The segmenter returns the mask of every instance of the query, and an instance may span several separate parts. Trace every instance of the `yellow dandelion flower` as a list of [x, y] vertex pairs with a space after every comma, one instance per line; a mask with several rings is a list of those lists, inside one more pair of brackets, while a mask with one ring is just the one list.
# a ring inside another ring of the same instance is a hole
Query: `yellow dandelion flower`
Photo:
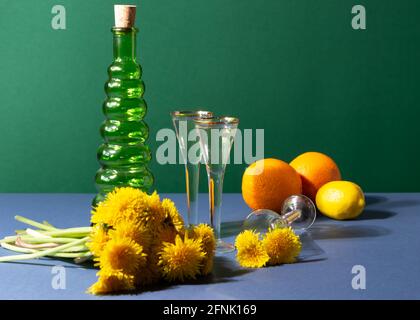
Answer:
[[135, 242], [143, 247], [143, 249], [150, 247], [152, 237], [150, 232], [147, 227], [137, 221], [133, 221], [124, 219], [119, 221], [114, 227], [114, 229], [109, 230], [109, 235], [112, 239], [117, 238], [128, 238], [134, 240]]
[[98, 295], [111, 293], [118, 292], [130, 291], [135, 289], [134, 280], [134, 276], [130, 275], [126, 275], [120, 272], [114, 273], [108, 273], [100, 271], [98, 273], [99, 277], [98, 281], [94, 284], [88, 289], [88, 293]]
[[97, 257], [102, 253], [104, 247], [109, 239], [109, 236], [105, 227], [102, 224], [98, 224], [94, 226], [92, 231], [90, 235], [90, 239], [87, 243], [87, 246], [92, 254]]
[[148, 195], [142, 209], [137, 217], [138, 221], [139, 221], [146, 226], [153, 232], [162, 224], [164, 220], [164, 216], [161, 202], [159, 196], [155, 190], [152, 195]]
[[112, 214], [108, 208], [107, 208], [105, 200], [101, 202], [94, 208], [93, 209], [91, 213], [91, 223], [96, 224], [109, 224], [109, 223], [111, 219], [111, 214]]
[[113, 226], [121, 219], [135, 220], [136, 217], [144, 206], [144, 204], [148, 195], [141, 190], [129, 187], [124, 187], [120, 188], [116, 188], [111, 192], [108, 193], [104, 201], [100, 202], [94, 210], [93, 209], [91, 223], [104, 223]]
[[100, 203], [98, 205], [93, 211], [91, 221], [93, 223], [104, 223], [112, 227], [122, 220], [137, 221], [146, 224], [160, 224], [164, 218], [159, 197], [156, 192], [149, 196], [148, 194], [138, 189], [127, 187], [117, 188], [113, 191], [107, 194], [106, 199]]
[[270, 230], [264, 237], [262, 241], [263, 246], [266, 251], [270, 257], [269, 264], [274, 265], [285, 263], [291, 263], [295, 262], [297, 257], [301, 251], [302, 245], [299, 237], [293, 231], [291, 227], [286, 228], [277, 228]]
[[116, 238], [108, 241], [99, 257], [95, 259], [99, 264], [101, 271], [114, 273], [117, 272], [121, 272], [125, 274], [134, 275], [140, 268], [146, 264], [146, 255], [143, 251], [144, 248], [131, 239], [127, 238]]
[[162, 201], [162, 205], [163, 213], [165, 218], [164, 223], [168, 225], [173, 225], [178, 233], [183, 232], [184, 230], [184, 222], [182, 217], [179, 213], [173, 201], [169, 199], [165, 199]]
[[268, 261], [269, 257], [266, 251], [265, 251], [259, 238], [259, 233], [249, 230], [245, 230], [237, 236], [235, 241], [235, 245], [237, 249], [237, 254], [236, 258], [239, 264], [244, 267], [251, 268], [259, 268], [264, 266]]
[[198, 239], [201, 240], [203, 249], [206, 255], [203, 260], [203, 264], [202, 273], [204, 276], [212, 272], [213, 266], [213, 260], [215, 252], [216, 247], [216, 243], [213, 230], [211, 227], [206, 224], [200, 224], [195, 226], [191, 229], [191, 233], [194, 239]]
[[201, 241], [199, 240], [190, 239], [186, 235], [183, 241], [179, 235], [175, 239], [175, 244], [165, 242], [162, 250], [159, 255], [160, 257], [159, 264], [161, 267], [162, 273], [165, 278], [170, 281], [183, 281], [189, 279], [195, 279], [198, 274], [199, 274], [202, 261], [205, 255], [201, 247]]

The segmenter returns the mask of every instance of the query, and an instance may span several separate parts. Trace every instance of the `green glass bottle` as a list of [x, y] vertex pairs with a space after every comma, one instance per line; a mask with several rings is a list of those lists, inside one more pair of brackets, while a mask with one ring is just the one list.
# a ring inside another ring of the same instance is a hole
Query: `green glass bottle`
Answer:
[[145, 89], [141, 76], [142, 72], [141, 67], [136, 61], [136, 37], [137, 29], [133, 27], [112, 27], [114, 60], [108, 69], [109, 80], [105, 83], [105, 90], [107, 97], [103, 105], [103, 112], [106, 118], [101, 127], [100, 131], [104, 141], [102, 145], [98, 148], [97, 155], [101, 167], [97, 172], [95, 179], [96, 187], [98, 192], [93, 201], [94, 206], [104, 199], [105, 195], [116, 187], [121, 186], [128, 186], [141, 189], [148, 192], [153, 184], [153, 176], [146, 166], [151, 160], [151, 151], [145, 143], [148, 137], [149, 129], [147, 125], [143, 120], [146, 114], [147, 106], [143, 96]]

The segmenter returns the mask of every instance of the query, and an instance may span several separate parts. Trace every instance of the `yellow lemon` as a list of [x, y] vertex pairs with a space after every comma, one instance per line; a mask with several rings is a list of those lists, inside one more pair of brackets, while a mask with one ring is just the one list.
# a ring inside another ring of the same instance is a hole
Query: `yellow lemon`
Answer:
[[365, 198], [362, 189], [355, 183], [347, 181], [332, 181], [322, 186], [318, 191], [316, 195], [316, 204], [320, 212], [333, 219], [342, 220], [355, 218], [361, 214], [365, 206]]

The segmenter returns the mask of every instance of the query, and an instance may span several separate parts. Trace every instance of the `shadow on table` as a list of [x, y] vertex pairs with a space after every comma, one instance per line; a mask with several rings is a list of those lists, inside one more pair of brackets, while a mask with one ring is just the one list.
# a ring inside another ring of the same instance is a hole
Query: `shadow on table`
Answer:
[[392, 233], [389, 229], [383, 227], [373, 226], [358, 226], [354, 225], [350, 226], [341, 225], [321, 224], [317, 224], [312, 226], [310, 231], [311, 235], [315, 240], [331, 239], [354, 238], [375, 237], [383, 236]]
[[412, 198], [406, 199], [391, 200], [388, 198], [383, 196], [371, 195], [366, 195], [365, 199], [366, 205], [367, 207], [373, 205], [380, 203], [386, 202], [386, 203], [385, 207], [388, 209], [392, 209], [408, 207], [416, 206], [420, 205], [420, 199], [417, 200]]
[[227, 282], [236, 281], [234, 278], [239, 277], [248, 273], [253, 272], [253, 270], [249, 269], [243, 269], [239, 267], [234, 261], [225, 257], [216, 256], [214, 259], [214, 265], [212, 274], [208, 275], [207, 277], [201, 278], [190, 283], [198, 284], [221, 283]]
[[[391, 218], [398, 214], [394, 211], [384, 210], [380, 210], [367, 208], [355, 219], [344, 220], [340, 222], [344, 224], [345, 224], [351, 221], [373, 220], [381, 220]], [[334, 221], [329, 218], [325, 216], [318, 212], [317, 215], [315, 224], [311, 227], [311, 229], [315, 227], [316, 225], [320, 223], [329, 222]]]
[[243, 269], [239, 268], [233, 261], [227, 258], [223, 257], [216, 256], [214, 259], [214, 264], [213, 271], [210, 275], [193, 280], [187, 281], [183, 283], [174, 284], [166, 283], [161, 283], [147, 287], [143, 289], [130, 294], [139, 294], [147, 292], [154, 292], [177, 287], [181, 285], [203, 285], [217, 283], [224, 283], [228, 282], [237, 281], [235, 278], [254, 271], [249, 269]]
[[305, 232], [299, 234], [300, 239], [302, 244], [302, 248], [298, 258], [298, 262], [301, 263], [316, 262], [326, 260], [327, 258], [324, 250], [313, 240], [312, 236], [309, 232], [305, 231]]
[[370, 195], [366, 195], [365, 198], [365, 202], [367, 206], [388, 201], [388, 198], [384, 197], [385, 196]]
[[385, 219], [390, 218], [396, 215], [398, 213], [391, 211], [379, 210], [371, 209], [367, 209], [355, 220], [366, 220]]
[[387, 202], [386, 207], [387, 208], [393, 209], [409, 207], [418, 206], [420, 205], [420, 200], [410, 199], [399, 199], [401, 200], [396, 200]]

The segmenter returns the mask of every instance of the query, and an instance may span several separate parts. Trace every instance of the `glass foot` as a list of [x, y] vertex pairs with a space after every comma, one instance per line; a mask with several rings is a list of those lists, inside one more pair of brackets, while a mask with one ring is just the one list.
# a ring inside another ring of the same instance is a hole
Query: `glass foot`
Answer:
[[235, 249], [234, 245], [223, 241], [224, 240], [218, 239], [216, 242], [216, 254], [224, 254], [233, 252]]

